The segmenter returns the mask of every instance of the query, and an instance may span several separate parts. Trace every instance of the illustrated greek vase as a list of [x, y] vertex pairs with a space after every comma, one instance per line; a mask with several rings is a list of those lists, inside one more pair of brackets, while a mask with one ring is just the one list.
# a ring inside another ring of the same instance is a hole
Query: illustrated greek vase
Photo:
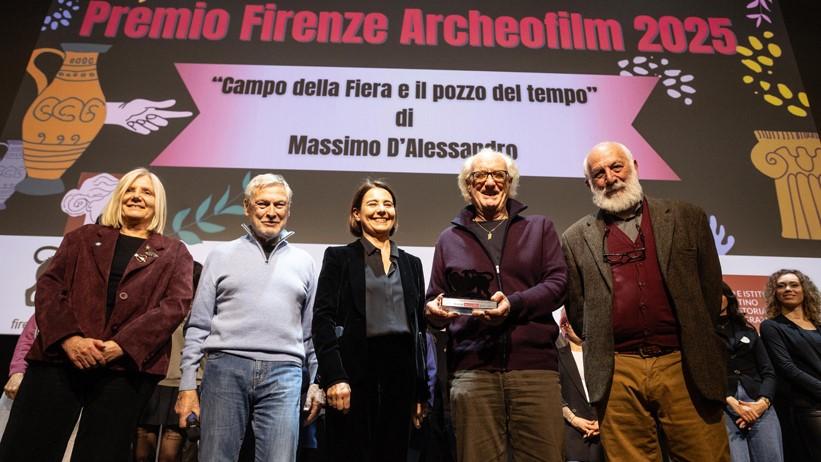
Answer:
[[5, 146], [5, 152], [0, 161], [0, 210], [6, 209], [5, 202], [15, 192], [15, 187], [26, 175], [23, 160], [22, 140], [9, 140], [5, 142], [0, 142], [0, 145]]
[[753, 164], [760, 172], [774, 180], [782, 227], [782, 238], [821, 240], [821, 143], [817, 132], [754, 131], [758, 142], [751, 151], [751, 159]]
[[[26, 70], [35, 81], [38, 95], [28, 109], [23, 119], [22, 129], [23, 137], [23, 155], [27, 176], [16, 188], [21, 193], [36, 195], [48, 195], [62, 192], [64, 187], [61, 177], [84, 152], [103, 126], [106, 117], [105, 98], [98, 80], [97, 63], [99, 55], [109, 49], [109, 45], [78, 43], [63, 43], [63, 51], [51, 48], [34, 49]], [[36, 58], [45, 53], [57, 54], [64, 62], [50, 84], [45, 74], [36, 66]]]

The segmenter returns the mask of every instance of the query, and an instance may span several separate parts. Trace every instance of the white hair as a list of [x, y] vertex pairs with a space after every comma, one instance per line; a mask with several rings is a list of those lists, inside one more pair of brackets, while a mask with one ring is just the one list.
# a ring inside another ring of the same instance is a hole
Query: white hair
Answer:
[[463, 164], [457, 180], [459, 189], [463, 198], [467, 203], [471, 202], [470, 191], [470, 176], [473, 170], [473, 165], [476, 159], [480, 158], [485, 159], [493, 159], [502, 158], [505, 162], [508, 175], [508, 195], [511, 199], [516, 197], [518, 188], [520, 175], [519, 170], [515, 162], [509, 155], [495, 151], [489, 148], [484, 148], [475, 155], [466, 159]]
[[583, 161], [583, 171], [586, 179], [590, 181], [590, 170], [588, 162], [589, 157], [593, 154], [599, 153], [600, 154], [616, 152], [620, 152], [624, 154], [632, 168], [634, 162], [634, 158], [631, 152], [624, 144], [613, 141], [605, 141], [597, 144], [588, 152]]
[[267, 173], [258, 175], [252, 178], [246, 186], [244, 193], [244, 199], [246, 202], [250, 201], [255, 193], [259, 190], [278, 185], [282, 186], [285, 190], [290, 204], [293, 194], [292, 190], [284, 178], [284, 177], [278, 174]]

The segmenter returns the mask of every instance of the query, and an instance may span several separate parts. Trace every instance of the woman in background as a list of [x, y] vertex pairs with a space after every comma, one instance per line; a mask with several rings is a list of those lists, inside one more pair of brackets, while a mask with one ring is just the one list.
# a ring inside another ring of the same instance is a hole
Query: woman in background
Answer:
[[171, 334], [189, 311], [192, 295], [192, 258], [181, 241], [162, 236], [166, 215], [166, 203], [164, 189], [160, 180], [146, 169], [136, 169], [124, 174], [104, 210], [99, 224], [86, 225], [66, 234], [49, 267], [37, 281], [35, 301], [36, 322], [40, 330], [27, 357], [29, 365], [19, 389], [0, 448], [0, 461], [52, 461], [60, 459], [81, 409], [82, 413], [72, 455], [74, 461], [127, 461], [139, 413], [168, 367]]
[[761, 334], [778, 377], [776, 404], [783, 432], [785, 459], [789, 461], [821, 461], [821, 360], [821, 296], [815, 284], [802, 271], [783, 269], [772, 274], [769, 278], [765, 292], [769, 320], [763, 321], [760, 327]]
[[397, 226], [396, 198], [390, 187], [382, 181], [366, 181], [356, 190], [349, 213], [349, 231], [359, 239], [345, 246], [328, 248], [325, 252], [314, 305], [313, 334], [322, 386], [327, 394], [326, 432], [327, 453], [332, 460], [365, 462], [406, 461], [411, 421], [420, 427], [424, 403], [428, 396], [425, 363], [424, 281], [421, 261], [397, 247], [391, 238]]
[[728, 394], [726, 399], [725, 416], [724, 420], [728, 433], [731, 455], [733, 462], [763, 461], [772, 462], [783, 462], [780, 424], [773, 408], [771, 408], [776, 388], [776, 377], [768, 355], [762, 341], [753, 327], [747, 323], [743, 313], [739, 312], [737, 299], [731, 288], [723, 282], [720, 318], [716, 328], [718, 335], [724, 342], [729, 354], [727, 366]]
[[565, 454], [567, 462], [597, 462], [604, 461], [603, 449], [601, 445], [599, 424], [596, 412], [589, 400], [582, 358], [582, 341], [574, 331], [567, 318], [566, 311], [562, 308], [559, 326], [562, 335], [557, 343], [559, 370], [563, 404], [562, 409], [562, 414], [565, 420]]

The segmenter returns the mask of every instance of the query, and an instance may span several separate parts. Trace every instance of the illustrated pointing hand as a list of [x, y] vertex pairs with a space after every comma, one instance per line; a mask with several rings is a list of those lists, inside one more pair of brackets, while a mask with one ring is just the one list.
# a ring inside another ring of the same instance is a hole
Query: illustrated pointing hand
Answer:
[[171, 99], [160, 101], [154, 101], [143, 99], [135, 99], [128, 102], [107, 102], [106, 107], [106, 124], [118, 125], [130, 131], [143, 135], [147, 135], [168, 125], [168, 119], [190, 117], [193, 113], [189, 111], [178, 111], [166, 110], [176, 104], [176, 99]]

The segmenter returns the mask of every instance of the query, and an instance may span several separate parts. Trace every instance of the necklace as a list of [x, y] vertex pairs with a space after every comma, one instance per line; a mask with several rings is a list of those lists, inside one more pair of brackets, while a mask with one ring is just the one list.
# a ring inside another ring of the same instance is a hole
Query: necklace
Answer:
[[474, 220], [474, 223], [480, 227], [482, 229], [487, 232], [487, 238], [488, 240], [492, 240], [493, 234], [493, 232], [501, 226], [507, 219], [507, 218], [501, 220], [498, 224], [491, 229], [488, 229], [483, 226], [480, 222]]

